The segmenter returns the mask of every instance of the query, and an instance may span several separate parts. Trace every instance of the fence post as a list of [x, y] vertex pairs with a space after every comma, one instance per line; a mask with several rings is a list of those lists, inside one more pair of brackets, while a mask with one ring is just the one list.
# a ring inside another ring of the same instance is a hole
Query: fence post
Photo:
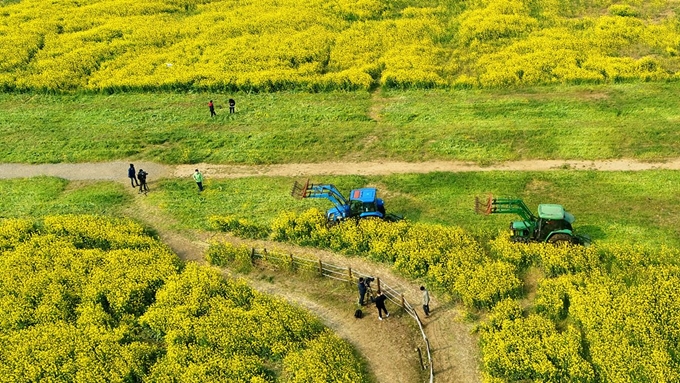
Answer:
[[378, 291], [381, 291], [381, 287], [380, 278], [378, 278], [380, 277], [376, 278], [377, 282], [377, 287]]
[[323, 276], [323, 268], [321, 259], [318, 260], [319, 266], [319, 271], [321, 276]]
[[352, 272], [352, 271], [351, 267], [348, 267], [348, 280], [350, 284], [351, 285], [353, 281]]
[[251, 248], [251, 263], [254, 263], [255, 257], [255, 248], [253, 248], [255, 247]]
[[268, 249], [264, 248], [263, 253], [263, 257], [266, 262], [267, 260], [267, 250]]
[[294, 257], [292, 253], [290, 253], [290, 267], [291, 271], [293, 271], [295, 270]]
[[404, 310], [406, 306], [405, 304], [405, 300], [404, 295], [405, 294], [401, 293], [401, 305], [403, 309], [404, 307]]
[[422, 352], [421, 351], [419, 347], [417, 347], [416, 350], [418, 354], [420, 363], [422, 369], [425, 370], [425, 366], [423, 362]]

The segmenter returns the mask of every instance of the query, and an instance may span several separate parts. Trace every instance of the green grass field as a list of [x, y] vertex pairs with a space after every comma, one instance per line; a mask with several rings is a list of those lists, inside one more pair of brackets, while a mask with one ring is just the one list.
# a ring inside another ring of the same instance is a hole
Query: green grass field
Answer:
[[[466, 160], [485, 164], [499, 161], [529, 159], [602, 159], [631, 158], [649, 161], [676, 157], [680, 146], [680, 107], [675, 96], [680, 89], [679, 83], [633, 83], [607, 86], [542, 87], [507, 90], [446, 91], [389, 91], [372, 94], [361, 92], [242, 94], [235, 95], [158, 93], [154, 94], [74, 95], [0, 94], [0, 162], [45, 163], [145, 159], [171, 164], [188, 163], [260, 164], [341, 161], [403, 160], [415, 162], [425, 160]], [[218, 117], [210, 120], [207, 106], [208, 99], [215, 99]], [[226, 101], [230, 96], [237, 99], [237, 113], [229, 116]]]
[[120, 184], [108, 182], [87, 183], [77, 182], [69, 182], [62, 179], [51, 177], [37, 177], [0, 181], [0, 193], [3, 197], [0, 201], [0, 217], [5, 218], [14, 217], [37, 218], [47, 215], [68, 214], [97, 214], [118, 216], [122, 214], [122, 210], [131, 202], [131, 197]]
[[[357, 176], [318, 178], [313, 181], [333, 183], [346, 194], [350, 188], [368, 185], [377, 186], [389, 212], [400, 214], [413, 221], [460, 226], [477, 235], [488, 237], [506, 229], [513, 215], [481, 216], [474, 212], [474, 196], [520, 196], [534, 212], [539, 203], [559, 203], [576, 216], [575, 230], [598, 241], [680, 246], [680, 219], [676, 213], [680, 205], [680, 196], [675, 192], [680, 181], [680, 173], [671, 171], [621, 172], [564, 171], [546, 172], [520, 172], [434, 173], [422, 175], [396, 175], [381, 177], [365, 177]], [[187, 228], [209, 229], [207, 218], [213, 215], [229, 215], [267, 226], [281, 211], [303, 211], [313, 207], [325, 210], [332, 206], [328, 200], [298, 200], [288, 195], [293, 179], [280, 177], [276, 178], [255, 177], [229, 180], [207, 180], [205, 191], [199, 195], [193, 181], [172, 179], [159, 181], [145, 200], [160, 207]], [[124, 185], [105, 182], [90, 183], [72, 182], [50, 177], [0, 181], [0, 191], [4, 197], [0, 203], [3, 217], [38, 217], [50, 214], [97, 214], [120, 215], [131, 202], [131, 197], [124, 189]]]
[[[334, 183], [343, 193], [348, 194], [350, 188], [371, 185], [377, 186], [389, 212], [405, 215], [409, 220], [463, 227], [476, 235], [489, 237], [506, 228], [515, 217], [511, 215], [481, 216], [474, 212], [474, 196], [486, 197], [490, 193], [499, 196], [521, 197], [535, 213], [538, 203], [560, 203], [578, 218], [574, 226], [577, 232], [588, 235], [595, 241], [680, 246], [680, 219], [675, 213], [680, 205], [680, 198], [675, 191], [680, 179], [680, 173], [669, 171], [624, 172], [569, 171], [565, 170], [548, 172], [518, 172], [436, 173], [421, 175], [396, 175], [380, 177], [365, 177], [355, 176], [318, 178], [315, 182]], [[185, 180], [164, 180], [148, 198], [150, 202], [159, 206], [187, 227], [208, 229], [207, 218], [213, 215], [230, 215], [266, 226], [282, 211], [302, 211], [314, 207], [324, 210], [332, 206], [328, 200], [298, 200], [288, 196], [293, 179], [285, 178], [244, 178], [229, 180], [207, 180], [207, 190], [199, 195], [193, 183]]]

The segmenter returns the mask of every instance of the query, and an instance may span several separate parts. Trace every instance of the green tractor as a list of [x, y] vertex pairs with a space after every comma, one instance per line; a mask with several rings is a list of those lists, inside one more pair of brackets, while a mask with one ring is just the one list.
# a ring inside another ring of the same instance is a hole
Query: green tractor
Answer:
[[476, 212], [487, 215], [492, 214], [518, 214], [521, 220], [511, 222], [510, 227], [512, 233], [511, 240], [515, 242], [528, 243], [528, 242], [565, 243], [586, 245], [590, 242], [587, 237], [576, 235], [573, 230], [572, 223], [576, 220], [573, 215], [564, 210], [563, 205], [553, 204], [539, 204], [538, 209], [538, 216], [534, 215], [521, 199], [503, 198], [494, 198], [490, 195], [484, 203], [476, 197]]

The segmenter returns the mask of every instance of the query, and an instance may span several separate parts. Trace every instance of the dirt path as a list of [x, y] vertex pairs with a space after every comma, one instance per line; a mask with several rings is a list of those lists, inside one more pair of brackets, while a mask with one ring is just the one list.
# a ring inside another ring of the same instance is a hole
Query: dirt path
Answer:
[[[206, 177], [219, 178], [235, 178], [255, 176], [271, 176], [300, 177], [318, 175], [384, 175], [405, 173], [455, 172], [506, 171], [546, 171], [560, 169], [609, 171], [636, 171], [660, 169], [680, 170], [680, 157], [663, 162], [642, 162], [630, 159], [593, 161], [540, 160], [522, 161], [511, 161], [485, 166], [469, 162], [433, 161], [416, 163], [404, 162], [339, 162], [263, 165], [238, 165], [198, 164], [174, 166], [148, 162], [135, 162], [136, 168], [146, 170], [152, 179], [172, 177], [190, 178], [195, 168], [200, 169]], [[35, 165], [25, 164], [0, 164], [0, 178], [17, 178], [44, 175], [59, 177], [70, 180], [125, 180], [129, 162], [115, 161], [117, 162], [44, 164]]]
[[[277, 296], [313, 312], [330, 328], [343, 338], [352, 343], [367, 361], [369, 372], [377, 382], [394, 383], [409, 383], [427, 380], [427, 376], [421, 371], [415, 349], [421, 339], [412, 319], [399, 309], [394, 309], [391, 317], [383, 321], [378, 321], [373, 309], [366, 308], [367, 317], [358, 321], [352, 315], [356, 298], [354, 288], [342, 283], [327, 279], [322, 282], [315, 281], [313, 290], [298, 277], [279, 273], [269, 273], [265, 271], [238, 276], [246, 279], [251, 286], [260, 291]], [[405, 293], [405, 297], [418, 309], [419, 295], [418, 286], [394, 274], [387, 265], [378, 264], [359, 258], [350, 258], [331, 252], [266, 241], [248, 241], [216, 233], [175, 229], [178, 223], [156, 207], [146, 202], [145, 196], [131, 192], [135, 197], [135, 203], [124, 213], [145, 223], [156, 230], [161, 240], [168, 245], [184, 260], [204, 263], [203, 255], [210, 242], [216, 239], [298, 255], [307, 258], [318, 258], [330, 263], [350, 266], [354, 269], [380, 277], [383, 282]], [[434, 361], [436, 382], [480, 382], [477, 340], [471, 333], [471, 325], [461, 322], [459, 310], [453, 305], [439, 301], [434, 295], [431, 304], [433, 308], [431, 316], [423, 320], [425, 331], [431, 343]]]

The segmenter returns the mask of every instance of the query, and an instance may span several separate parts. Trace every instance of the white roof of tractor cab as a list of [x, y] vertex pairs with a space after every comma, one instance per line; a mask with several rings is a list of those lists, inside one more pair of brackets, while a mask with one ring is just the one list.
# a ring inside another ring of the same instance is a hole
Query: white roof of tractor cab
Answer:
[[571, 224], [576, 220], [573, 215], [565, 211], [562, 205], [554, 204], [540, 204], [538, 208], [538, 212], [539, 218], [553, 220], [560, 220], [564, 219]]

